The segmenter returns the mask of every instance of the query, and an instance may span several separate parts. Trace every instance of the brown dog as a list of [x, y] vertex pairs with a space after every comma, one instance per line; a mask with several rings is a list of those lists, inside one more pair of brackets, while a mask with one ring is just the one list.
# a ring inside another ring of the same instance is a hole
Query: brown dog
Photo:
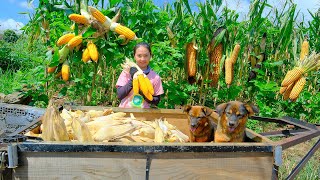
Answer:
[[229, 101], [231, 102], [221, 104], [217, 106], [216, 110], [220, 117], [215, 134], [215, 142], [243, 142], [245, 138], [245, 132], [246, 124], [248, 117], [253, 115], [254, 113], [258, 113], [259, 111], [257, 107], [255, 106], [244, 103], [237, 101]]
[[188, 105], [184, 107], [184, 112], [187, 112], [188, 115], [191, 139], [191, 142], [210, 142], [214, 140], [214, 126], [215, 126], [214, 122], [218, 122], [218, 115], [216, 112], [209, 108], [204, 106], [192, 106]]

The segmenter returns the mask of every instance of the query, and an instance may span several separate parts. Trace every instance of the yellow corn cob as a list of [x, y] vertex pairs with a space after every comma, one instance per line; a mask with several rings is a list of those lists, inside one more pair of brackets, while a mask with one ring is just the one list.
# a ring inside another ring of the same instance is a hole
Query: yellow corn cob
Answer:
[[307, 40], [305, 39], [303, 43], [302, 43], [300, 55], [300, 60], [303, 60], [309, 53], [309, 44]]
[[282, 94], [286, 91], [287, 87], [285, 85], [284, 87], [280, 87], [280, 89], [279, 93]]
[[96, 19], [101, 23], [103, 24], [106, 20], [106, 17], [97, 9], [93, 7], [89, 6], [88, 8], [92, 16]]
[[69, 17], [69, 19], [77, 23], [81, 24], [88, 25], [89, 23], [88, 19], [84, 16], [79, 14], [70, 14]]
[[153, 98], [152, 94], [148, 93], [146, 93], [148, 94], [144, 96], [150, 101], [154, 100], [153, 99]]
[[306, 79], [303, 77], [302, 77], [298, 80], [297, 81], [293, 87], [290, 93], [289, 99], [290, 98], [292, 100], [293, 100], [297, 99], [299, 95], [303, 89], [303, 88], [306, 83]]
[[57, 42], [57, 46], [59, 46], [63, 45], [67, 43], [74, 37], [76, 36], [72, 33], [67, 33], [69, 34], [66, 34], [60, 37]]
[[77, 36], [76, 36], [73, 38], [68, 42], [68, 46], [69, 48], [73, 48], [77, 46], [82, 43], [82, 37], [83, 36], [79, 35]]
[[281, 84], [281, 86], [287, 86], [293, 82], [294, 82], [300, 78], [304, 72], [303, 68], [299, 67], [295, 67], [295, 68], [287, 73], [284, 79]]
[[283, 94], [283, 100], [287, 100], [288, 99], [293, 88], [295, 84], [295, 82], [294, 82], [290, 84], [287, 88]]
[[67, 64], [67, 60], [62, 66], [61, 72], [62, 74], [62, 78], [64, 81], [68, 81], [70, 76], [70, 68], [68, 62]]
[[211, 52], [209, 56], [210, 62], [210, 67], [211, 65], [213, 66], [213, 70], [209, 72], [211, 73], [209, 75], [212, 82], [210, 84], [211, 86], [216, 87], [218, 84], [218, 82], [220, 74], [220, 63], [223, 53], [223, 45], [224, 44], [220, 43], [215, 47], [214, 47], [212, 52]]
[[238, 55], [240, 51], [240, 45], [238, 44], [236, 44], [234, 48], [232, 53], [231, 57], [230, 61], [231, 59], [232, 64], [236, 64], [235, 63], [238, 57]]
[[62, 74], [62, 72], [60, 70], [55, 76], [55, 78], [60, 78]]
[[232, 60], [228, 58], [227, 60], [226, 58], [225, 65], [225, 81], [228, 86], [232, 83], [233, 76], [232, 78], [232, 76], [233, 72], [232, 74], [233, 70], [233, 67]]
[[151, 82], [147, 76], [143, 77], [145, 78], [145, 83], [147, 87], [149, 93], [152, 95], [154, 94], [154, 90], [153, 86]]
[[90, 57], [93, 61], [97, 62], [99, 57], [99, 56], [96, 45], [94, 43], [90, 42], [89, 42], [87, 46], [87, 48], [89, 51]]
[[47, 70], [48, 73], [51, 73], [55, 72], [55, 71], [57, 67], [57, 66], [53, 67], [48, 67]]
[[133, 90], [134, 94], [139, 94], [139, 83], [138, 78], [134, 78], [133, 81]]
[[191, 42], [187, 44], [186, 51], [187, 69], [188, 77], [193, 77], [195, 76], [197, 71], [196, 64], [197, 51], [194, 47], [194, 43], [192, 42]]
[[116, 32], [117, 33], [121, 35], [124, 35], [126, 38], [131, 40], [136, 39], [136, 35], [135, 34], [132, 30], [120, 24], [116, 23], [112, 23], [110, 27], [111, 30]]
[[139, 88], [141, 90], [145, 97], [149, 99], [149, 100], [153, 100], [151, 99], [150, 99], [147, 97], [149, 92], [148, 89], [147, 85], [145, 81], [144, 75], [142, 74], [140, 74], [139, 76], [138, 74]]
[[90, 54], [88, 48], [86, 48], [83, 52], [82, 57], [82, 61], [85, 63], [89, 61], [90, 59]]

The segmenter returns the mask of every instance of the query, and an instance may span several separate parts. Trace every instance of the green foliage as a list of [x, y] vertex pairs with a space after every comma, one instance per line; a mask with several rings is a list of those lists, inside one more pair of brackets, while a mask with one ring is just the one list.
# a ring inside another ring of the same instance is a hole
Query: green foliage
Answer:
[[3, 40], [9, 43], [13, 43], [17, 41], [19, 37], [18, 36], [15, 31], [14, 31], [10, 29], [6, 30], [5, 29], [3, 36]]

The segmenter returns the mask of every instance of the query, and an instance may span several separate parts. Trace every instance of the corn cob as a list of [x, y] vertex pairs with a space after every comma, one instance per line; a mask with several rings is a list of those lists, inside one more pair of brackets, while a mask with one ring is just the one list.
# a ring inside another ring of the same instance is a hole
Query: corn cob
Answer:
[[67, 64], [67, 60], [62, 66], [61, 72], [62, 74], [62, 78], [64, 81], [68, 81], [70, 76], [70, 68], [68, 62]]
[[82, 43], [82, 37], [83, 36], [79, 35], [77, 36], [76, 36], [73, 38], [68, 42], [68, 46], [69, 48], [73, 48], [77, 46]]
[[280, 90], [279, 93], [282, 94], [286, 91], [287, 87], [285, 86], [281, 87], [280, 86]]
[[144, 96], [150, 101], [154, 100], [153, 99], [153, 97], [151, 93], [148, 93]]
[[111, 23], [110, 29], [121, 35], [123, 35], [128, 39], [132, 40], [136, 39], [136, 36], [134, 32], [130, 29], [118, 23]]
[[293, 88], [295, 84], [295, 82], [294, 82], [290, 84], [287, 88], [283, 94], [283, 100], [287, 100], [288, 99]]
[[69, 19], [75, 22], [76, 23], [87, 25], [89, 24], [89, 22], [87, 18], [83, 15], [77, 14], [70, 14], [69, 17]]
[[139, 88], [147, 99], [151, 101], [152, 101], [153, 97], [152, 100], [148, 94], [149, 92], [148, 90], [147, 83], [145, 81], [144, 74], [140, 74], [139, 76], [138, 74]]
[[293, 82], [294, 82], [300, 78], [304, 72], [304, 69], [300, 67], [295, 67], [295, 68], [287, 73], [284, 79], [281, 84], [281, 86], [287, 86]]
[[303, 60], [307, 55], [308, 57], [309, 51], [309, 44], [306, 38], [303, 43], [302, 43], [300, 55], [300, 60]]
[[55, 72], [55, 71], [57, 67], [57, 66], [53, 67], [48, 67], [47, 69], [47, 73], [51, 73]]
[[229, 88], [229, 86], [232, 82], [233, 76], [232, 78], [233, 72], [233, 67], [232, 60], [228, 58], [227, 60], [226, 58], [225, 65], [225, 81], [228, 86]]
[[289, 97], [292, 101], [293, 100], [297, 99], [299, 95], [303, 89], [303, 88], [306, 83], [306, 79], [303, 77], [302, 77], [298, 80], [297, 81], [293, 87]]
[[238, 57], [239, 51], [240, 53], [240, 45], [238, 44], [236, 44], [233, 50], [230, 61], [233, 63], [231, 64], [235, 64], [236, 61]]
[[209, 56], [210, 61], [210, 65], [213, 65], [213, 71], [210, 72], [210, 79], [213, 81], [209, 84], [212, 86], [216, 87], [218, 84], [218, 82], [220, 74], [220, 63], [223, 53], [223, 44], [221, 43], [219, 43], [216, 47], [215, 46]]
[[60, 78], [62, 76], [62, 72], [60, 70], [55, 76], [55, 78]]
[[99, 57], [99, 56], [96, 45], [94, 43], [90, 42], [89, 42], [87, 46], [88, 52], [89, 50], [90, 57], [93, 61], [97, 62]]
[[196, 66], [197, 50], [195, 47], [195, 44], [192, 42], [191, 42], [187, 44], [186, 51], [187, 69], [188, 77], [191, 78], [189, 77], [194, 77], [196, 74], [197, 70]]
[[82, 57], [82, 61], [85, 63], [89, 61], [90, 59], [90, 54], [88, 48], [86, 48], [83, 52]]
[[152, 95], [154, 94], [154, 90], [153, 86], [151, 82], [147, 76], [143, 77], [145, 78], [145, 83], [147, 87], [149, 93]]
[[139, 83], [138, 78], [134, 78], [133, 81], [133, 90], [134, 94], [139, 94]]
[[60, 37], [57, 42], [57, 46], [59, 46], [63, 45], [67, 43], [74, 37], [76, 36], [72, 33], [68, 33], [70, 34], [66, 34]]
[[106, 20], [106, 17], [97, 9], [93, 7], [89, 6], [88, 7], [88, 8], [92, 16], [96, 19], [101, 23], [103, 24]]

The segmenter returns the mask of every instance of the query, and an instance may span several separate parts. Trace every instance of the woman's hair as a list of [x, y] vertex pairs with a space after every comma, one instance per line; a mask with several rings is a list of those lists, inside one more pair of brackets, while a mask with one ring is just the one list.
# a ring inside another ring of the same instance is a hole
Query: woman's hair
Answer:
[[134, 55], [135, 55], [137, 48], [141, 47], [142, 46], [148, 49], [148, 50], [151, 56], [152, 54], [151, 49], [149, 44], [145, 42], [141, 42], [137, 44], [136, 44], [134, 48], [134, 53], [133, 51]]

